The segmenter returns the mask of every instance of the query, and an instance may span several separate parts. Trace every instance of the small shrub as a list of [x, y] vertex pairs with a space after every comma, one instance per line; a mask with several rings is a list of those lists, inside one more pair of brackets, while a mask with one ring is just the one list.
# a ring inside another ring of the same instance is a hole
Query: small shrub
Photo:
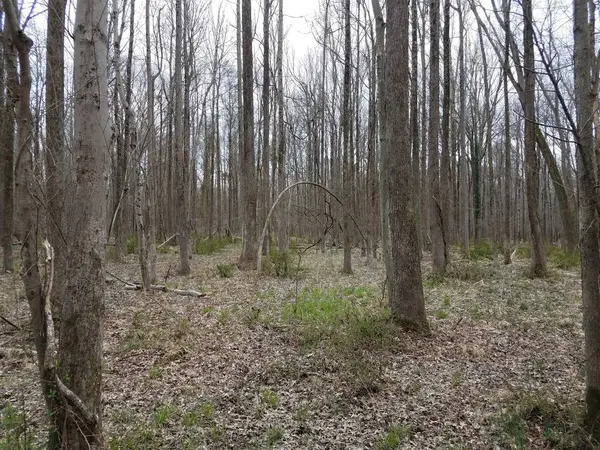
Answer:
[[447, 318], [448, 314], [446, 311], [438, 310], [435, 315], [436, 315], [436, 318], [442, 320], [446, 318]]
[[590, 444], [583, 426], [584, 411], [581, 405], [547, 392], [538, 391], [531, 393], [518, 393], [514, 395], [496, 418], [500, 443], [503, 448], [509, 448], [527, 449], [534, 442], [540, 443], [540, 448], [566, 449], [589, 448], [598, 448], [594, 446], [585, 446]]
[[273, 448], [277, 442], [278, 442], [282, 439], [284, 434], [281, 426], [274, 426], [276, 427], [271, 427], [267, 430], [265, 438], [265, 443], [268, 448]]
[[486, 240], [481, 240], [472, 245], [469, 249], [469, 259], [474, 260], [480, 260], [485, 259], [492, 260], [494, 256], [494, 251], [491, 244]]
[[137, 252], [138, 239], [137, 234], [133, 234], [133, 235], [128, 236], [126, 246], [127, 244], [127, 253], [130, 254], [136, 254]]
[[208, 255], [222, 249], [228, 245], [233, 243], [234, 241], [233, 237], [196, 237], [194, 240], [193, 250], [195, 254], [202, 255]]
[[580, 255], [578, 251], [570, 252], [563, 248], [550, 245], [546, 245], [546, 252], [548, 260], [560, 269], [566, 270], [574, 268], [579, 267], [580, 263]]
[[275, 249], [271, 249], [270, 253], [261, 259], [262, 268], [263, 272], [272, 276], [279, 278], [288, 278], [294, 276], [298, 273], [298, 265], [299, 259], [298, 255], [290, 252], [284, 252], [282, 253]]
[[152, 379], [162, 379], [163, 375], [163, 369], [158, 366], [154, 365], [150, 368], [149, 373], [149, 378]]
[[515, 250], [514, 249], [515, 256], [519, 259], [530, 259], [531, 257], [531, 246], [527, 244], [522, 244], [524, 245], [517, 246]]
[[279, 403], [279, 399], [277, 393], [274, 392], [268, 389], [266, 389], [261, 392], [261, 396], [260, 397], [263, 404], [271, 408], [275, 408], [277, 407]]
[[13, 407], [11, 403], [7, 402], [4, 406], [0, 406], [0, 449], [28, 449], [42, 449], [46, 447], [35, 443], [35, 434], [28, 430], [29, 426], [27, 416]]
[[176, 411], [174, 406], [167, 404], [165, 404], [160, 406], [155, 410], [153, 420], [156, 427], [162, 427], [171, 417]]
[[379, 440], [376, 443], [376, 449], [381, 450], [393, 450], [398, 449], [405, 440], [409, 440], [412, 433], [412, 429], [410, 425], [391, 425], [388, 429], [387, 433]]
[[217, 270], [221, 278], [231, 278], [233, 275], [235, 269], [235, 265], [233, 264], [220, 264], [218, 265], [217, 266]]
[[443, 298], [443, 306], [448, 307], [451, 305], [450, 296], [446, 294]]

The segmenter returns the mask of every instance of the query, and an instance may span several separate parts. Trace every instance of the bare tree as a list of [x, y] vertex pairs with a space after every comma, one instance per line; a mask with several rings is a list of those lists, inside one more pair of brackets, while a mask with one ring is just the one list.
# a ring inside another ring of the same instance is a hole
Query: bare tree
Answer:
[[585, 337], [586, 382], [587, 424], [591, 434], [596, 440], [600, 440], [600, 355], [600, 330], [597, 325], [600, 321], [600, 290], [598, 282], [600, 275], [600, 260], [598, 214], [599, 207], [597, 190], [598, 168], [595, 162], [594, 136], [591, 118], [593, 114], [596, 95], [591, 77], [591, 66], [594, 59], [594, 51], [591, 44], [591, 31], [587, 0], [574, 0], [574, 36], [575, 50], [574, 54], [575, 96], [577, 108], [577, 158], [580, 205], [580, 217], [583, 314]]
[[189, 209], [188, 168], [189, 162], [188, 151], [184, 148], [183, 103], [182, 63], [183, 49], [183, 31], [182, 0], [176, 0], [175, 5], [176, 14], [174, 83], [175, 95], [174, 120], [174, 150], [176, 159], [177, 185], [177, 202], [179, 217], [178, 226], [179, 230], [180, 274], [187, 276], [190, 272], [191, 249], [190, 244]]
[[387, 42], [395, 45], [386, 45], [386, 69], [385, 73], [386, 91], [385, 103], [387, 126], [388, 157], [387, 164], [384, 168], [388, 173], [390, 234], [392, 243], [391, 250], [391, 274], [389, 294], [389, 300], [393, 315], [398, 322], [407, 328], [425, 332], [429, 329], [425, 312], [424, 298], [421, 274], [419, 243], [416, 225], [414, 184], [412, 179], [410, 133], [409, 123], [406, 119], [409, 113], [409, 37], [409, 13], [408, 2], [388, 2], [387, 17]]
[[444, 237], [443, 204], [441, 196], [440, 181], [439, 136], [440, 123], [439, 100], [439, 72], [440, 66], [439, 59], [439, 33], [440, 27], [439, 0], [431, 0], [430, 5], [430, 71], [429, 88], [430, 92], [429, 103], [429, 166], [428, 164], [430, 193], [429, 200], [431, 245], [434, 272], [441, 275], [445, 273], [447, 261], [445, 235]]
[[531, 230], [532, 247], [531, 262], [531, 275], [535, 277], [543, 277], [547, 273], [543, 238], [541, 230], [539, 211], [539, 158], [536, 147], [535, 90], [535, 67], [533, 33], [532, 0], [523, 0], [524, 23], [523, 28], [524, 56], [523, 60], [525, 80], [524, 87], [524, 110], [525, 126], [524, 130], [525, 148], [525, 174], [528, 214]]
[[243, 56], [242, 69], [243, 95], [243, 149], [241, 157], [241, 165], [244, 169], [241, 173], [240, 187], [242, 192], [243, 216], [244, 220], [243, 233], [244, 242], [239, 264], [241, 268], [253, 269], [256, 265], [256, 249], [258, 248], [257, 235], [257, 187], [256, 174], [254, 170], [255, 164], [254, 137], [253, 76], [252, 27], [251, 0], [242, 0], [242, 52]]
[[352, 273], [352, 262], [351, 257], [352, 243], [351, 224], [352, 192], [352, 181], [350, 156], [351, 150], [350, 146], [351, 134], [350, 94], [351, 84], [351, 55], [350, 0], [344, 0], [344, 65], [343, 88], [342, 124], [343, 144], [343, 193], [344, 213], [343, 223], [344, 239], [344, 254], [343, 273]]

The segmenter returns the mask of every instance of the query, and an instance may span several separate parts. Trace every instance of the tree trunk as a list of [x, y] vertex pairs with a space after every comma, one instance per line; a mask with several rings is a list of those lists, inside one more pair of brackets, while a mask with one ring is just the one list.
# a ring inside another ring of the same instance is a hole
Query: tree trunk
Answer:
[[[264, 0], [263, 23], [263, 46], [264, 50], [263, 57], [263, 81], [262, 92], [263, 136], [262, 170], [262, 223], [266, 218], [270, 203], [269, 170], [270, 138], [270, 76], [270, 31], [269, 29], [271, 0]], [[270, 240], [268, 232], [263, 245], [263, 254], [268, 254]]]
[[393, 316], [401, 324], [407, 328], [425, 332], [429, 330], [425, 310], [420, 261], [419, 240], [416, 226], [414, 182], [412, 178], [410, 136], [409, 122], [405, 119], [409, 113], [409, 85], [406, 81], [409, 77], [409, 13], [408, 2], [393, 2], [388, 4], [387, 19], [387, 42], [395, 44], [386, 46], [386, 69], [385, 73], [386, 91], [385, 103], [387, 126], [387, 143], [394, 143], [394, 151], [389, 153], [387, 163], [384, 169], [388, 172], [390, 233], [392, 238], [391, 255], [391, 272], [392, 276], [389, 280], [389, 301]]
[[459, 66], [459, 91], [460, 95], [459, 118], [459, 128], [458, 126], [460, 162], [459, 173], [459, 201], [460, 205], [459, 212], [459, 227], [460, 241], [464, 254], [469, 255], [469, 203], [468, 170], [466, 150], [466, 94], [464, 50], [464, 11], [459, 6], [459, 48], [458, 52]]
[[183, 104], [182, 64], [183, 48], [183, 21], [182, 0], [175, 0], [175, 7], [176, 22], [175, 29], [175, 56], [174, 79], [175, 98], [174, 117], [174, 150], [176, 161], [177, 184], [176, 188], [177, 194], [178, 220], [180, 264], [179, 271], [181, 275], [190, 275], [190, 266], [191, 254], [189, 230], [189, 190], [187, 181], [188, 165], [187, 153], [184, 147]]
[[525, 80], [524, 87], [524, 111], [525, 123], [524, 130], [525, 152], [525, 161], [526, 169], [525, 173], [528, 214], [530, 224], [532, 244], [531, 261], [531, 276], [536, 277], [543, 277], [547, 274], [544, 245], [539, 214], [539, 158], [536, 147], [535, 100], [535, 69], [532, 16], [532, 0], [523, 0], [524, 26], [523, 34], [524, 44], [524, 56], [523, 60]]
[[451, 93], [450, 84], [451, 62], [450, 21], [450, 0], [444, 0], [444, 4], [443, 8], [444, 14], [443, 45], [444, 52], [443, 57], [444, 70], [443, 75], [443, 103], [442, 126], [442, 147], [440, 163], [440, 192], [441, 218], [442, 222], [441, 227], [444, 245], [444, 254], [445, 264], [448, 264], [450, 252], [451, 204], [450, 200], [451, 196], [450, 171], [450, 117]]
[[243, 95], [243, 151], [241, 157], [241, 164], [242, 170], [240, 184], [242, 195], [244, 225], [243, 230], [243, 246], [239, 266], [244, 269], [253, 269], [256, 265], [256, 250], [258, 246], [257, 237], [257, 184], [255, 168], [254, 133], [253, 80], [252, 22], [251, 9], [251, 0], [242, 0], [242, 43], [243, 63], [242, 67]]
[[65, 174], [68, 170], [65, 164], [64, 132], [65, 128], [64, 115], [64, 33], [66, 0], [49, 0], [48, 7], [46, 73], [46, 149], [45, 153], [46, 165], [46, 196], [48, 200], [47, 209], [47, 231], [48, 239], [54, 250], [55, 257], [54, 262], [55, 278], [53, 286], [53, 316], [58, 317], [66, 286], [67, 262], [67, 247], [66, 230], [64, 219]]
[[348, 274], [352, 273], [352, 263], [351, 259], [352, 243], [351, 225], [352, 197], [351, 152], [350, 146], [351, 134], [350, 96], [351, 82], [351, 40], [350, 17], [350, 0], [345, 0], [344, 5], [344, 33], [345, 37], [344, 64], [343, 95], [342, 117], [343, 143], [343, 190], [344, 216], [343, 220], [344, 242], [344, 253], [343, 272]]
[[510, 70], [509, 63], [509, 40], [508, 25], [510, 18], [510, 0], [503, 0], [504, 18], [507, 25], [505, 32], [505, 49], [504, 60], [503, 83], [504, 107], [504, 155], [505, 159], [504, 170], [504, 239], [503, 247], [504, 253], [504, 264], [511, 264], [511, 225], [510, 221], [512, 209], [511, 206], [511, 144], [510, 121], [510, 115], [508, 89], [508, 71]]
[[431, 247], [433, 264], [432, 269], [434, 273], [441, 275], [445, 274], [447, 261], [446, 248], [446, 239], [444, 235], [443, 208], [440, 185], [439, 134], [440, 124], [439, 101], [439, 23], [440, 18], [439, 9], [439, 0], [431, 0], [430, 5], [430, 73], [429, 88], [430, 92], [429, 105], [429, 180], [430, 194], [429, 198]]
[[575, 103], [577, 107], [577, 121], [579, 134], [577, 158], [580, 206], [580, 217], [583, 315], [585, 338], [587, 425], [591, 434], [596, 440], [600, 440], [600, 368], [600, 330], [597, 325], [600, 321], [600, 290], [598, 282], [600, 275], [600, 253], [599, 244], [600, 230], [598, 225], [597, 198], [596, 189], [598, 176], [595, 161], [594, 137], [591, 120], [596, 94], [592, 89], [592, 81], [590, 76], [592, 59], [590, 57], [591, 50], [588, 4], [587, 0], [574, 0], [575, 80]]
[[[276, 59], [277, 73], [277, 79], [278, 127], [278, 148], [277, 153], [278, 187], [278, 191], [281, 192], [285, 189], [285, 165], [286, 143], [284, 115], [284, 97], [283, 74], [283, 41], [284, 37], [283, 30], [283, 0], [279, 0], [278, 19], [278, 43]], [[288, 213], [284, 203], [279, 209], [277, 224], [278, 224], [278, 249], [280, 253], [286, 253], [289, 249], [288, 222]]]
[[70, 408], [66, 412], [66, 421], [59, 423], [62, 428], [63, 448], [76, 449], [103, 448], [101, 419], [102, 409], [101, 395], [102, 383], [102, 350], [104, 314], [105, 258], [106, 192], [107, 155], [105, 127], [108, 121], [107, 54], [107, 17], [106, 2], [102, 0], [78, 0], [76, 9], [74, 55], [74, 92], [78, 93], [74, 101], [74, 142], [73, 151], [77, 181], [73, 207], [72, 246], [69, 256], [70, 266], [69, 281], [61, 316], [59, 359], [59, 374], [61, 380], [68, 380], [67, 385], [80, 399], [96, 420]]

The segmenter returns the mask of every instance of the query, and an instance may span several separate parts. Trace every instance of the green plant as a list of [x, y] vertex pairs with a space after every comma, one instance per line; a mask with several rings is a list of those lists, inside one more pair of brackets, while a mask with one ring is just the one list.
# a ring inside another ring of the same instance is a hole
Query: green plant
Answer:
[[15, 450], [33, 450], [45, 448], [45, 446], [35, 443], [35, 434], [29, 430], [29, 423], [26, 414], [18, 411], [9, 401], [0, 407], [0, 449]]
[[403, 442], [410, 439], [412, 432], [412, 427], [409, 425], [390, 425], [386, 434], [380, 439], [376, 443], [376, 449], [381, 450], [393, 450], [398, 449]]
[[217, 266], [217, 270], [221, 278], [231, 278], [233, 275], [235, 269], [235, 265], [233, 264], [218, 264]]
[[486, 240], [479, 240], [472, 245], [469, 249], [469, 259], [474, 260], [479, 260], [486, 259], [491, 260], [494, 256], [494, 251], [491, 244]]
[[279, 399], [277, 393], [274, 392], [268, 389], [266, 389], [261, 392], [261, 402], [268, 407], [272, 408], [276, 408], [277, 407], [279, 403]]
[[523, 244], [523, 245], [518, 246], [514, 251], [515, 256], [519, 259], [530, 259], [531, 257], [531, 246], [527, 244]]
[[551, 245], [546, 245], [546, 254], [549, 261], [554, 264], [557, 268], [566, 270], [574, 268], [579, 267], [580, 263], [580, 255], [578, 251], [572, 252], [565, 249]]
[[280, 252], [275, 249], [271, 249], [270, 253], [262, 259], [261, 264], [264, 272], [278, 278], [288, 278], [296, 275], [298, 271], [298, 264], [299, 258], [297, 254], [289, 252]]
[[218, 312], [217, 318], [217, 322], [221, 325], [226, 325], [229, 320], [230, 313], [228, 309], [223, 309]]
[[127, 244], [126, 242], [127, 248], [127, 253], [129, 254], [133, 254], [137, 253], [138, 238], [136, 233], [127, 237]]
[[208, 255], [222, 249], [228, 245], [233, 243], [234, 241], [233, 237], [196, 237], [194, 240], [193, 249], [194, 253], [200, 255]]
[[443, 319], [447, 318], [448, 314], [446, 311], [438, 310], [435, 314], [437, 319], [443, 320]]
[[152, 365], [149, 371], [149, 378], [152, 379], [162, 379], [163, 375], [163, 370], [160, 366]]
[[163, 404], [158, 407], [154, 412], [154, 416], [153, 417], [155, 426], [162, 427], [167, 421], [176, 411], [175, 407], [171, 405], [167, 404]]
[[448, 307], [451, 305], [450, 296], [446, 294], [443, 298], [443, 306]]
[[269, 428], [266, 433], [265, 439], [265, 443], [268, 448], [273, 448], [276, 443], [282, 439], [284, 434], [281, 426], [275, 426]]
[[587, 435], [583, 426], [584, 411], [581, 404], [574, 402], [548, 391], [526, 392], [519, 392], [509, 399], [495, 419], [498, 430], [498, 437], [503, 448], [527, 449], [531, 442], [539, 442], [542, 448], [564, 449], [593, 448], [583, 444], [589, 444]]
[[450, 265], [447, 270], [446, 275], [449, 278], [454, 278], [463, 281], [479, 281], [483, 279], [492, 278], [495, 276], [495, 272], [490, 264], [483, 261], [473, 261], [461, 262], [459, 261]]

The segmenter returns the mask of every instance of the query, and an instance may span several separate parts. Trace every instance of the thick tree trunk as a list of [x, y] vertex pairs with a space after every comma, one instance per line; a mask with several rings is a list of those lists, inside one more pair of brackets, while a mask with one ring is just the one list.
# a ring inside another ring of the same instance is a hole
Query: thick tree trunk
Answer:
[[574, 0], [575, 79], [575, 99], [577, 107], [577, 121], [579, 134], [577, 158], [580, 201], [580, 217], [583, 315], [585, 338], [586, 382], [587, 426], [594, 439], [600, 440], [600, 344], [600, 290], [598, 280], [600, 276], [600, 258], [599, 239], [600, 235], [596, 188], [598, 178], [592, 125], [591, 120], [596, 93], [592, 90], [591, 69], [590, 65], [592, 61], [590, 57], [591, 50], [588, 5], [587, 0]]
[[388, 171], [390, 233], [392, 238], [391, 255], [391, 277], [389, 281], [389, 302], [394, 318], [406, 328], [427, 332], [428, 326], [425, 310], [420, 261], [419, 242], [416, 224], [414, 183], [412, 177], [409, 121], [405, 120], [409, 113], [409, 85], [406, 81], [409, 77], [409, 17], [408, 2], [394, 2], [388, 4], [387, 21], [387, 42], [395, 44], [386, 46], [386, 92], [385, 103], [387, 126], [387, 142], [392, 144], [384, 170]]
[[242, 68], [243, 96], [243, 151], [241, 157], [241, 181], [240, 185], [242, 196], [244, 225], [243, 230], [243, 246], [239, 266], [244, 269], [253, 269], [256, 265], [256, 250], [258, 246], [257, 237], [257, 184], [255, 168], [254, 134], [253, 79], [253, 62], [252, 39], [253, 34], [252, 25], [251, 0], [242, 0], [242, 42], [243, 64]]
[[103, 448], [101, 419], [102, 353], [104, 315], [105, 257], [106, 196], [107, 148], [106, 124], [108, 120], [107, 55], [107, 13], [105, 0], [78, 0], [75, 19], [74, 76], [74, 90], [77, 94], [74, 105], [74, 144], [73, 151], [77, 184], [73, 206], [72, 246], [69, 255], [70, 266], [69, 281], [61, 316], [59, 359], [59, 374], [61, 380], [68, 380], [67, 385], [78, 396], [95, 420], [69, 408], [66, 412], [66, 420], [59, 423], [62, 428], [63, 448], [76, 449]]
[[524, 26], [523, 34], [524, 42], [524, 74], [525, 78], [524, 87], [524, 108], [525, 124], [524, 129], [525, 151], [525, 160], [526, 170], [525, 174], [528, 215], [530, 224], [532, 244], [531, 261], [531, 276], [536, 277], [543, 277], [547, 274], [544, 245], [539, 214], [539, 158], [536, 147], [535, 100], [535, 68], [532, 15], [532, 0], [523, 0]]

